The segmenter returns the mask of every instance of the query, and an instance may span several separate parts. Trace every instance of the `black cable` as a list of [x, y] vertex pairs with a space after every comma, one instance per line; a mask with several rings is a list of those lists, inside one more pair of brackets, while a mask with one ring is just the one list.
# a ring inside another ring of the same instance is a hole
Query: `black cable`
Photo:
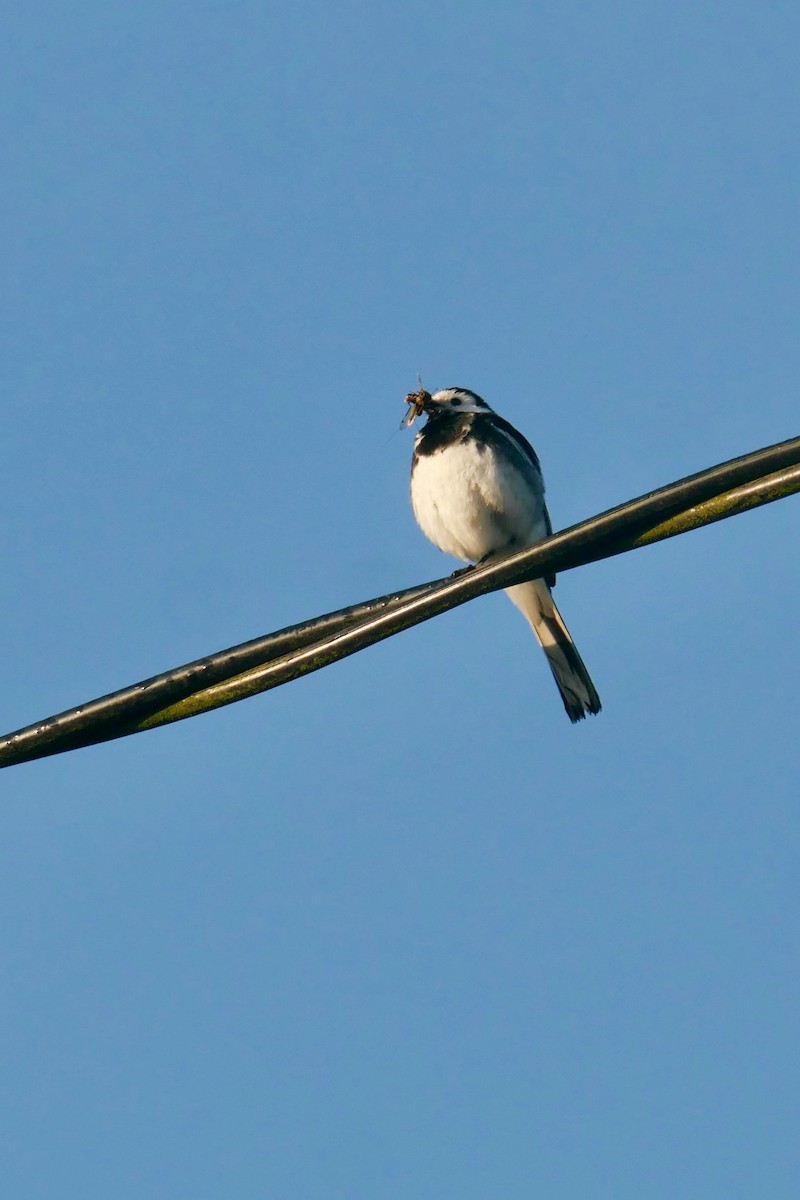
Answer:
[[[557, 570], [564, 570], [623, 552], [669, 519], [718, 496], [755, 484], [778, 471], [800, 464], [800, 438], [795, 438], [726, 462], [618, 506], [525, 549], [451, 577], [373, 599], [234, 646], [40, 721], [0, 738], [0, 767], [120, 737], [194, 713], [171, 711], [193, 697], [213, 698], [214, 703], [197, 704], [197, 712], [226, 703], [297, 677], [482, 594]], [[774, 499], [785, 493], [767, 495], [752, 499], [719, 516]], [[247, 672], [249, 681], [231, 695], [225, 685]], [[700, 524], [720, 518], [706, 514]]]

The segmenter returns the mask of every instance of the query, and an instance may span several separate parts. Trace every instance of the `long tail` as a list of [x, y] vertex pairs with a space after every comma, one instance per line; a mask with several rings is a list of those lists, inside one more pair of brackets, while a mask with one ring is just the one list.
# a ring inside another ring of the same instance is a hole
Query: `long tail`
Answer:
[[585, 717], [588, 713], [597, 714], [601, 709], [600, 698], [544, 580], [539, 579], [506, 589], [506, 593], [527, 619], [546, 656], [569, 718], [573, 723]]

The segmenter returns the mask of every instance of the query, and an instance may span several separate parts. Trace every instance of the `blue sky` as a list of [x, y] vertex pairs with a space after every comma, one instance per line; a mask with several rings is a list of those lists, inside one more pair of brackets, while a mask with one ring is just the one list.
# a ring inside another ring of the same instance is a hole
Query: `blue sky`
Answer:
[[[479, 391], [538, 447], [556, 528], [711, 464], [798, 433], [798, 8], [794, 4], [678, 3], [136, 4], [40, 3], [9, 18], [4, 33], [3, 397], [4, 679], [0, 724], [5, 731], [232, 643], [453, 569], [416, 530], [406, 495], [411, 436], [397, 428], [418, 371], [429, 388], [458, 384]], [[797, 499], [562, 577], [555, 595], [605, 702], [603, 716], [571, 728], [528, 627], [503, 596], [490, 596], [277, 692], [167, 729], [2, 772], [0, 1136], [8, 1197], [377, 1199], [795, 1197], [798, 1166], [797, 885]]]

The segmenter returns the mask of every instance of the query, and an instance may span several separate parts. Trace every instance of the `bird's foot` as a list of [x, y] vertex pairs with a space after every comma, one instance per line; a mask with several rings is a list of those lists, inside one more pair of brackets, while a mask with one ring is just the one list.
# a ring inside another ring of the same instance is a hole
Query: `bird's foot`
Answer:
[[458, 569], [451, 573], [449, 578], [454, 579], [466, 574], [478, 567], [484, 564], [496, 555], [497, 551], [489, 551], [477, 561], [464, 567]]

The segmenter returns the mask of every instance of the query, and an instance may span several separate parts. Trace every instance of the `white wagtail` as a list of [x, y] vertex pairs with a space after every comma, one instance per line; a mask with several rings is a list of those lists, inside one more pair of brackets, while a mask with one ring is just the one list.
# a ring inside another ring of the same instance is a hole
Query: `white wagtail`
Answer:
[[[411, 500], [415, 518], [426, 537], [440, 549], [464, 561], [475, 562], [531, 544], [553, 533], [544, 498], [544, 485], [538, 457], [528, 441], [473, 391], [452, 387], [431, 394], [421, 388], [404, 399], [411, 406], [403, 425], [409, 425], [423, 413], [428, 420], [416, 435], [411, 470]], [[544, 651], [570, 720], [575, 722], [602, 709], [599, 696], [551, 596], [555, 575], [506, 588], [507, 595], [525, 616]]]

